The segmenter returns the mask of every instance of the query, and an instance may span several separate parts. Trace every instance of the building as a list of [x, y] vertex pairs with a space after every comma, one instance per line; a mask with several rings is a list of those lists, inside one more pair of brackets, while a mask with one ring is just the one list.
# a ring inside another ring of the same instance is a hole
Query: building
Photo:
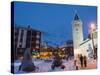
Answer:
[[65, 45], [60, 46], [59, 48], [63, 51], [64, 51], [64, 55], [70, 56], [73, 57], [74, 55], [74, 51], [73, 44], [73, 40], [67, 40], [65, 44]]
[[[78, 55], [82, 54], [84, 57], [84, 55], [88, 57], [89, 58], [93, 57], [95, 53], [96, 56], [97, 54], [97, 29], [94, 29], [92, 33], [92, 37], [93, 35], [92, 39], [90, 38], [86, 38], [84, 41], [83, 33], [82, 22], [77, 13], [76, 13], [74, 17], [74, 19], [72, 23], [73, 34], [73, 38], [74, 50], [74, 56], [76, 60], [78, 57]], [[89, 35], [91, 35], [90, 32]]]
[[38, 53], [40, 49], [41, 37], [41, 32], [37, 30], [30, 28], [30, 26], [26, 27], [14, 27], [14, 46], [15, 56], [18, 57], [22, 56], [24, 52], [25, 48], [29, 48], [31, 51], [34, 50], [38, 50]]
[[83, 40], [83, 33], [82, 26], [82, 22], [76, 12], [74, 19], [72, 23], [73, 34], [73, 38], [74, 50], [74, 55], [76, 58], [79, 53], [80, 55], [79, 46], [81, 44]]
[[[81, 50], [82, 48], [82, 53], [80, 54], [84, 54], [89, 58], [93, 58], [95, 54], [96, 58], [97, 56], [97, 28], [93, 33], [93, 38], [89, 37], [84, 40], [83, 41], [80, 45], [81, 46], [79, 46]], [[90, 35], [90, 34], [89, 33], [89, 35]]]

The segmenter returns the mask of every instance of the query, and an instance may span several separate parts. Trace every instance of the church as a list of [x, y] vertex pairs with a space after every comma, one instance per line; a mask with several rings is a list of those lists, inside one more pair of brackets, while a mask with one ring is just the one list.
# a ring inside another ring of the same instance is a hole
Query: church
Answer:
[[88, 28], [90, 32], [88, 38], [84, 39], [83, 32], [84, 32], [83, 29], [82, 25], [83, 25], [82, 21], [78, 15], [77, 13], [76, 13], [73, 20], [72, 25], [73, 34], [73, 38], [74, 52], [74, 59], [77, 59], [80, 54], [84, 55], [82, 56], [87, 56], [88, 60], [90, 58], [94, 58], [94, 55], [96, 58], [97, 54], [97, 29], [95, 25], [94, 27], [92, 23], [91, 26]]

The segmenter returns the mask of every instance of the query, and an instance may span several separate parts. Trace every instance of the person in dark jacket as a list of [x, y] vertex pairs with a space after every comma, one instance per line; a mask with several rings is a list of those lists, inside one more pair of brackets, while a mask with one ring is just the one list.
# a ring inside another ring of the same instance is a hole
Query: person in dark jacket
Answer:
[[85, 69], [87, 66], [87, 57], [85, 56], [83, 57], [84, 61], [83, 60], [84, 64]]
[[80, 56], [80, 61], [82, 69], [83, 67], [83, 58], [82, 53]]

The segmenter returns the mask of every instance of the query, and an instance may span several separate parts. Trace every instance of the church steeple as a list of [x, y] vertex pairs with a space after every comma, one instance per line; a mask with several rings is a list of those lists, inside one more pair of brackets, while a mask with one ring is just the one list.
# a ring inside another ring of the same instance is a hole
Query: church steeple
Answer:
[[80, 20], [80, 19], [77, 13], [76, 12], [74, 19], [75, 20]]

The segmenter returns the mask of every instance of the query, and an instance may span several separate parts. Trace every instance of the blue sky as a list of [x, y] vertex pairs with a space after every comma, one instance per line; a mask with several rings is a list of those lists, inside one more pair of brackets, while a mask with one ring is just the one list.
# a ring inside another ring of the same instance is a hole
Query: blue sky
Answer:
[[15, 2], [14, 5], [14, 23], [17, 25], [26, 26], [26, 28], [29, 24], [32, 28], [39, 30], [43, 32], [42, 37], [42, 41], [49, 41], [49, 44], [52, 45], [61, 45], [65, 43], [65, 41], [73, 39], [72, 38], [72, 22], [75, 15], [75, 11], [76, 9], [79, 16], [83, 23], [83, 31], [84, 37], [87, 37], [88, 33], [88, 27], [91, 22], [93, 22], [97, 24], [97, 8], [94, 6], [84, 6], [74, 5], [58, 4], [39, 3], [27, 2]]

